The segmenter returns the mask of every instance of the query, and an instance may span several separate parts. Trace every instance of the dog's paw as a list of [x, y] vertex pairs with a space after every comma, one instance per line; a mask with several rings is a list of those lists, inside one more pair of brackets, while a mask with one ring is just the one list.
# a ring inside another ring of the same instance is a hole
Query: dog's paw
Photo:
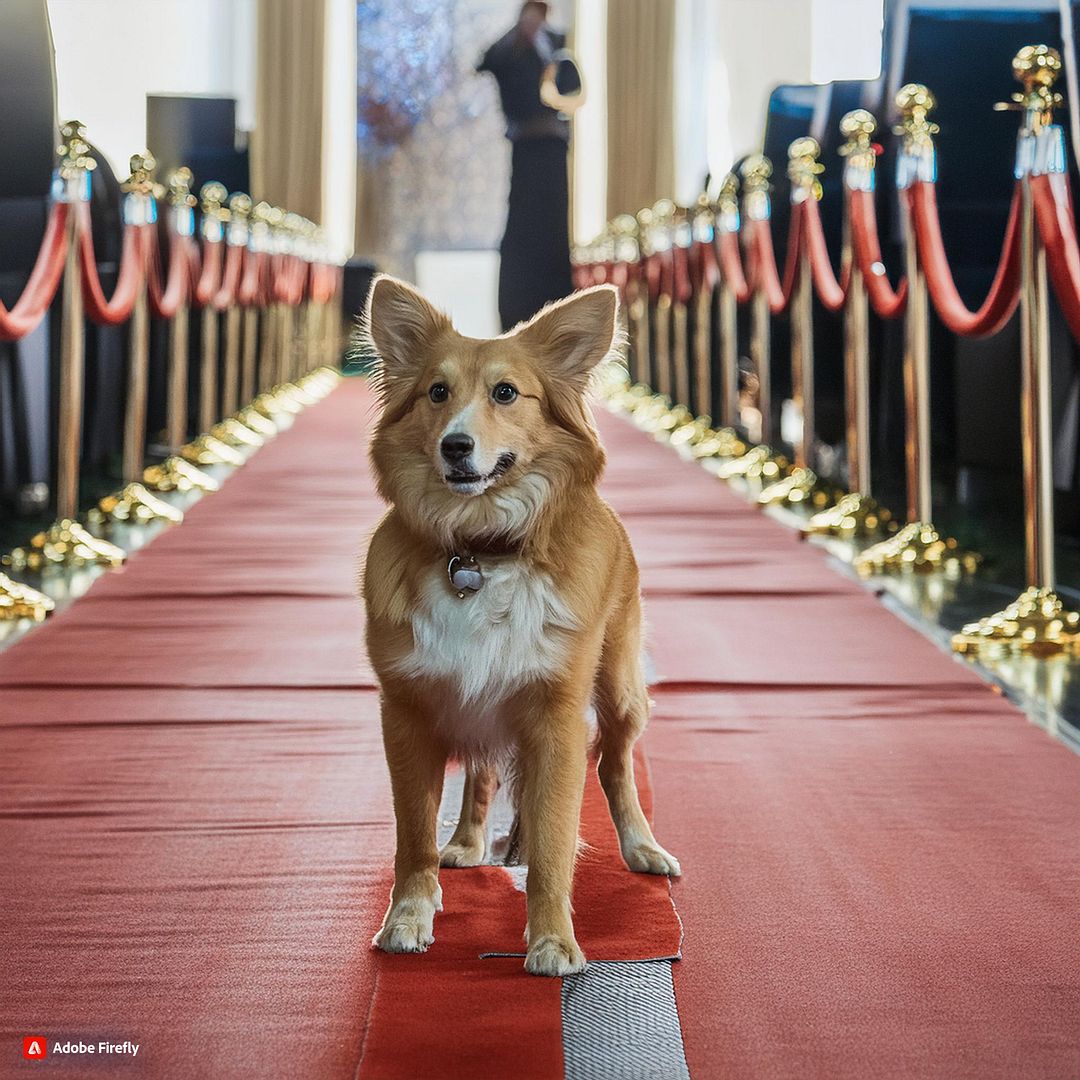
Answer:
[[485, 845], [482, 837], [478, 842], [468, 843], [451, 840], [440, 851], [440, 866], [445, 867], [456, 867], [461, 868], [477, 866], [483, 864], [485, 853]]
[[585, 969], [586, 963], [584, 955], [574, 939], [565, 940], [549, 934], [530, 943], [525, 960], [525, 970], [533, 975], [563, 976], [577, 973]]
[[681, 876], [681, 868], [677, 859], [654, 841], [644, 841], [624, 851], [624, 858], [629, 869], [636, 872], [670, 876], [675, 877]]
[[413, 953], [424, 952], [434, 942], [433, 923], [436, 906], [428, 899], [405, 899], [394, 905], [387, 915], [382, 927], [373, 940], [374, 946], [388, 953]]

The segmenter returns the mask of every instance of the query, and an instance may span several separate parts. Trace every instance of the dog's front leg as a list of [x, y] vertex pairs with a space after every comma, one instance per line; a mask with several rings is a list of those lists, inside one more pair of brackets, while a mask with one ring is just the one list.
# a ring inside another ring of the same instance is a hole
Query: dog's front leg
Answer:
[[436, 824], [447, 758], [445, 750], [421, 723], [414, 707], [384, 692], [382, 702], [382, 722], [385, 750], [390, 772], [396, 823], [395, 881], [388, 910], [373, 944], [388, 952], [423, 952], [434, 941], [433, 927], [434, 913], [441, 908], [441, 891], [438, 881], [439, 854], [436, 837]]
[[576, 941], [572, 923], [571, 893], [587, 758], [587, 728], [584, 702], [555, 694], [547, 697], [538, 715], [532, 716], [519, 748], [521, 794], [520, 811], [528, 862], [526, 889], [528, 914], [526, 970], [534, 974], [561, 976], [581, 971], [586, 960]]

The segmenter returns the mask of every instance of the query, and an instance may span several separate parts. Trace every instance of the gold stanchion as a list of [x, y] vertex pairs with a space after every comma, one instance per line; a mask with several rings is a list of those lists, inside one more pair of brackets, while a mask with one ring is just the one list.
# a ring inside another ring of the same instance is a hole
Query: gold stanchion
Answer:
[[[769, 445], [772, 435], [771, 374], [771, 314], [768, 298], [763, 289], [759, 287], [754, 289], [750, 299], [750, 356], [756, 382], [755, 400], [757, 417], [742, 415], [751, 442], [759, 443], [741, 456], [724, 462], [717, 470], [717, 475], [724, 479], [742, 478], [763, 488], [779, 480], [788, 470], [788, 461], [781, 455], [775, 455]], [[772, 167], [767, 158], [759, 154], [746, 158], [741, 167], [743, 194], [743, 217], [748, 221], [768, 220], [770, 213], [769, 189]]]
[[678, 404], [689, 409], [691, 402], [691, 393], [688, 309], [680, 293], [680, 277], [678, 265], [688, 259], [688, 253], [692, 239], [692, 232], [684, 209], [678, 206], [673, 213], [672, 240], [672, 256], [673, 260], [672, 281], [671, 316], [672, 325], [671, 356], [672, 374], [671, 389], [672, 395]]
[[964, 627], [953, 639], [954, 650], [963, 653], [1010, 647], [1043, 656], [1080, 649], [1080, 613], [1067, 609], [1056, 593], [1054, 554], [1054, 523], [1050, 395], [1051, 385], [1046, 253], [1034, 219], [1030, 180], [1032, 173], [1065, 173], [1067, 166], [1062, 127], [1053, 123], [1053, 110], [1062, 100], [1053, 89], [1062, 64], [1057, 51], [1042, 45], [1024, 47], [1013, 60], [1013, 72], [1025, 89], [1013, 98], [1023, 111], [1016, 168], [1021, 180], [1021, 290], [1022, 398], [1021, 405], [1027, 589], [1004, 610]]
[[[801, 432], [795, 446], [795, 466], [789, 474], [759, 492], [757, 502], [762, 505], [779, 504], [796, 505], [827, 501], [825, 493], [820, 490], [817, 477], [812, 467], [815, 441], [814, 354], [813, 329], [813, 283], [808, 246], [802, 242], [799, 253], [798, 274], [790, 306], [792, 386], [794, 403], [799, 416]], [[824, 168], [818, 160], [821, 147], [812, 137], [802, 137], [790, 143], [788, 174], [792, 184], [791, 195], [793, 209], [809, 199], [821, 199], [821, 189], [818, 177]]]
[[[151, 493], [140, 481], [144, 466], [146, 431], [149, 356], [149, 309], [148, 288], [145, 273], [136, 295], [128, 327], [128, 365], [122, 449], [122, 478], [125, 486], [118, 492], [101, 499], [92, 517], [98, 521], [123, 522], [162, 520], [178, 523], [184, 518], [182, 512]], [[156, 227], [156, 199], [161, 191], [154, 180], [155, 159], [148, 153], [133, 155], [130, 160], [130, 176], [121, 187], [125, 190], [124, 209], [125, 224], [138, 226], [145, 230]]]
[[[961, 551], [955, 539], [942, 536], [932, 522], [929, 393], [929, 320], [927, 286], [907, 205], [902, 197], [906, 273], [908, 286], [904, 331], [905, 452], [907, 497], [907, 523], [897, 534], [866, 549], [855, 559], [854, 568], [863, 576], [884, 572], [931, 572], [940, 570], [954, 575], [974, 571], [978, 561], [974, 554]], [[904, 136], [898, 167], [898, 186], [902, 191], [916, 179], [933, 180], [936, 175], [936, 155], [932, 138], [938, 129], [927, 117], [936, 102], [928, 89], [920, 84], [908, 84], [900, 89], [895, 101], [903, 119], [898, 132]]]
[[649, 245], [649, 232], [652, 222], [652, 210], [647, 208], [641, 210], [635, 219], [634, 245], [637, 251], [639, 270], [635, 292], [629, 303], [628, 315], [633, 343], [634, 359], [633, 378], [638, 385], [647, 386], [652, 384], [653, 355], [651, 345], [651, 338], [648, 284], [645, 278], [643, 257], [652, 251]]
[[[654, 386], [657, 393], [669, 399], [672, 394], [671, 343], [672, 301], [671, 293], [662, 287], [651, 313], [651, 321], [653, 333]], [[672, 220], [675, 206], [670, 200], [662, 199], [653, 206], [649, 238], [649, 247], [652, 252], [670, 260], [672, 256]]]
[[62, 141], [55, 185], [56, 196], [71, 204], [67, 233], [67, 250], [62, 288], [56, 507], [59, 520], [47, 530], [35, 536], [26, 547], [16, 548], [2, 561], [15, 569], [42, 570], [49, 566], [118, 565], [127, 557], [122, 549], [94, 535], [77, 521], [82, 432], [85, 342], [79, 247], [79, 215], [74, 211], [80, 202], [90, 202], [90, 172], [96, 167], [81, 121], [69, 121], [61, 126]]
[[807, 532], [841, 535], [871, 535], [890, 523], [891, 514], [871, 497], [869, 422], [869, 306], [865, 282], [852, 254], [846, 195], [848, 191], [873, 191], [877, 153], [872, 140], [878, 124], [869, 112], [859, 109], [846, 114], [841, 120], [840, 129], [846, 140], [839, 152], [845, 158], [844, 179], [845, 202], [844, 217], [843, 264], [849, 268], [849, 282], [844, 312], [845, 435], [849, 492], [833, 506], [816, 514], [807, 525]]
[[[699, 416], [711, 419], [713, 394], [712, 383], [712, 311], [715, 298], [712, 290], [706, 287], [705, 270], [703, 266], [699, 278], [701, 285], [695, 297], [694, 316], [694, 330], [692, 346], [693, 368], [694, 402]], [[715, 224], [713, 211], [707, 193], [702, 193], [696, 206], [691, 225], [694, 243], [712, 248]]]
[[[157, 492], [202, 490], [215, 492], [219, 486], [216, 480], [179, 456], [178, 451], [186, 440], [188, 423], [189, 306], [185, 296], [169, 323], [166, 402], [166, 441], [171, 455], [162, 462], [148, 466], [142, 473], [142, 483], [151, 491]], [[171, 174], [169, 181], [169, 199], [173, 220], [174, 242], [190, 243], [194, 233], [194, 208], [196, 201], [190, 189], [193, 178], [190, 168], [180, 167]]]
[[[720, 428], [712, 431], [693, 446], [693, 453], [698, 457], [738, 458], [745, 454], [750, 446], [740, 437], [737, 429], [740, 423], [738, 351], [737, 301], [734, 286], [721, 271], [717, 298], [719, 330], [720, 368]], [[740, 218], [738, 202], [738, 177], [733, 173], [727, 173], [718, 191], [716, 208], [713, 214], [713, 233], [721, 232], [738, 236], [740, 228]]]

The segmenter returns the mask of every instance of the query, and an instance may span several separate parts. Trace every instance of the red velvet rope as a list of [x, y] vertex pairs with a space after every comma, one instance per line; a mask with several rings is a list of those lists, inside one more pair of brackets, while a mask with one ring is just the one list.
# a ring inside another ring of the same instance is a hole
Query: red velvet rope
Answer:
[[845, 303], [850, 279], [850, 263], [845, 261], [839, 281], [833, 272], [822, 225], [818, 201], [812, 197], [805, 200], [803, 216], [804, 242], [807, 248], [815, 290], [822, 305], [830, 312], [839, 312]]
[[919, 252], [921, 266], [925, 274], [930, 298], [941, 320], [950, 331], [959, 335], [981, 337], [997, 333], [1011, 318], [1019, 299], [1020, 268], [1019, 211], [1021, 192], [1020, 181], [1015, 187], [1003, 246], [996, 273], [988, 295], [978, 311], [971, 311], [966, 307], [955, 286], [943, 244], [937, 207], [935, 184], [925, 181], [916, 181], [909, 190], [911, 217]]
[[786, 309], [798, 276], [800, 250], [803, 234], [803, 210], [805, 203], [793, 205], [787, 241], [784, 275], [781, 282], [775, 259], [770, 225], [768, 219], [754, 220], [749, 223], [750, 249], [750, 284], [752, 291], [762, 290], [768, 299], [770, 311], [775, 315], [781, 313]]
[[694, 293], [698, 295], [704, 292], [711, 292], [715, 289], [719, 275], [715, 251], [712, 243], [699, 240], [695, 240], [690, 248], [689, 257], [690, 274]]
[[688, 304], [693, 294], [693, 286], [690, 274], [689, 261], [689, 249], [681, 246], [674, 246], [672, 253], [672, 298], [675, 303]]
[[1075, 217], [1066, 173], [1030, 177], [1031, 191], [1036, 222], [1046, 253], [1048, 271], [1061, 308], [1075, 339], [1080, 342], [1080, 251], [1077, 240]]
[[749, 299], [750, 289], [743, 266], [742, 257], [739, 246], [739, 237], [737, 233], [717, 230], [716, 245], [722, 280], [732, 289], [737, 303], [741, 305]]
[[92, 238], [90, 208], [88, 203], [80, 202], [78, 206], [79, 224], [80, 266], [83, 297], [87, 316], [100, 325], [118, 325], [129, 318], [144, 277], [148, 244], [145, 237], [146, 227], [128, 224], [124, 229], [119, 272], [112, 298], [106, 301], [98, 273]]
[[222, 241], [209, 241], [204, 238], [201, 247], [201, 255], [197, 247], [192, 262], [194, 281], [192, 295], [194, 306], [202, 308], [212, 301], [221, 286], [222, 266]]
[[907, 294], [907, 279], [903, 279], [894, 291], [883, 268], [872, 192], [855, 190], [848, 192], [848, 201], [853, 259], [863, 278], [870, 305], [878, 316], [885, 319], [892, 319], [901, 315], [905, 309]]
[[189, 237], [175, 235], [171, 237], [166, 283], [162, 285], [158, 246], [158, 235], [155, 226], [148, 229], [147, 281], [151, 310], [155, 317], [166, 319], [173, 317], [187, 296], [191, 273], [191, 241]]
[[225, 255], [224, 268], [221, 274], [219, 288], [211, 298], [210, 302], [213, 308], [218, 311], [223, 311], [233, 304], [236, 296], [240, 279], [244, 248], [238, 245], [228, 245]]
[[259, 252], [253, 252], [249, 249], [244, 249], [243, 272], [238, 289], [237, 299], [241, 306], [247, 307], [254, 306], [260, 306], [266, 302], [265, 287], [266, 261], [266, 254]]
[[38, 326], [52, 302], [62, 277], [67, 250], [66, 228], [69, 210], [67, 203], [56, 202], [52, 205], [40, 249], [22, 294], [10, 311], [0, 302], [0, 340], [13, 341], [26, 336]]

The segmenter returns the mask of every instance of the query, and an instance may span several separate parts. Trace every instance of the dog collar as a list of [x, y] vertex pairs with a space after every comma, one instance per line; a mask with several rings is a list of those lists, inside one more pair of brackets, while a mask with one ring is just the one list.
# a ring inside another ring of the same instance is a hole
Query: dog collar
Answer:
[[483, 575], [476, 559], [470, 553], [463, 556], [453, 554], [450, 559], [447, 566], [448, 578], [459, 599], [464, 599], [468, 593], [474, 593], [480, 590], [484, 581]]

